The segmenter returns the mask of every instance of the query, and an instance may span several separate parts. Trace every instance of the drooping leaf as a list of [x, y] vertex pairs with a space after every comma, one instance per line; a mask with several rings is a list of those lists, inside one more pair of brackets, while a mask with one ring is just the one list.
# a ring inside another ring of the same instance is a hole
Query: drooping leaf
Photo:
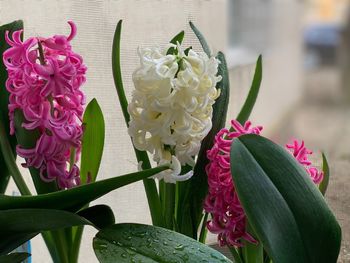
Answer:
[[92, 225], [92, 223], [84, 218], [73, 213], [60, 210], [46, 209], [12, 209], [8, 210], [1, 210], [0, 213], [0, 255], [7, 254], [28, 240], [29, 240], [39, 233], [43, 231], [58, 229], [63, 228], [80, 225]]
[[320, 192], [313, 183], [303, 167], [286, 150], [263, 137], [255, 135], [244, 135], [233, 141], [231, 148], [231, 170], [236, 189], [251, 226], [273, 262], [294, 262], [321, 263], [336, 262], [339, 253], [341, 236], [341, 231], [339, 225]]
[[[117, 25], [114, 36], [113, 40], [112, 51], [112, 68], [114, 81], [118, 96], [120, 105], [122, 110], [126, 125], [128, 128], [130, 120], [130, 116], [127, 110], [128, 104], [123, 86], [122, 76], [121, 71], [120, 55], [121, 45], [121, 40], [122, 20], [120, 20]], [[149, 206], [152, 220], [152, 224], [159, 226], [166, 226], [162, 215], [161, 205], [156, 184], [154, 179], [144, 179], [143, 182]], [[150, 169], [151, 165], [148, 157], [147, 152], [138, 150], [134, 147], [135, 154], [138, 162], [142, 162], [142, 169]]]
[[241, 109], [237, 117], [237, 121], [241, 123], [243, 125], [248, 119], [252, 111], [256, 101], [259, 92], [262, 79], [262, 56], [260, 55], [257, 60], [256, 65], [255, 71], [253, 79], [252, 84], [247, 97], [244, 104]]
[[185, 182], [180, 182], [179, 186], [181, 193], [184, 197], [180, 200], [180, 205], [178, 211], [178, 219], [180, 227], [180, 232], [197, 239], [197, 232], [203, 213], [203, 202], [208, 190], [207, 176], [206, 173], [205, 168], [209, 161], [207, 158], [207, 152], [213, 145], [215, 136], [225, 125], [230, 93], [229, 86], [229, 77], [225, 57], [223, 53], [219, 51], [217, 58], [220, 62], [218, 70], [218, 74], [223, 78], [217, 85], [217, 87], [220, 91], [220, 95], [213, 106], [212, 128], [211, 130], [202, 142], [200, 150], [196, 164], [194, 168], [194, 174], [192, 178]]
[[114, 224], [115, 222], [115, 218], [112, 210], [109, 206], [105, 205], [95, 205], [79, 211], [77, 215], [81, 216], [90, 221], [94, 223], [95, 226], [101, 229], [109, 226]]
[[153, 226], [137, 224], [118, 224], [101, 230], [95, 237], [93, 243], [94, 250], [97, 257], [101, 263], [128, 262], [141, 262], [145, 263], [166, 262], [208, 262], [212, 263], [221, 262], [232, 262], [217, 251], [207, 246], [181, 234], [162, 228]]
[[150, 169], [103, 180], [88, 184], [79, 186], [66, 190], [34, 196], [14, 196], [0, 195], [0, 210], [20, 208], [34, 208], [57, 209], [61, 209], [74, 212], [78, 211], [88, 203], [110, 192], [111, 191], [121, 187], [135, 182], [149, 177], [162, 171], [168, 169], [167, 165]]
[[[182, 31], [178, 33], [170, 42], [172, 44], [177, 45], [177, 43], [181, 44], [184, 38], [184, 31]], [[166, 54], [168, 55], [171, 54], [177, 54], [178, 51], [177, 50], [175, 47], [170, 47], [167, 52]]]
[[99, 105], [96, 99], [93, 99], [88, 105], [85, 110], [83, 118], [84, 132], [82, 141], [81, 161], [80, 172], [81, 180], [83, 184], [90, 180], [92, 182], [96, 181], [96, 179], [100, 165], [102, 157], [104, 145], [105, 131], [105, 126], [103, 114]]
[[194, 24], [190, 21], [189, 23], [191, 28], [195, 34], [199, 41], [202, 47], [204, 52], [209, 56], [207, 57], [211, 57], [211, 51], [209, 46], [203, 35]]
[[324, 176], [322, 181], [319, 186], [319, 188], [322, 194], [325, 195], [326, 192], [328, 187], [329, 181], [330, 172], [328, 162], [326, 157], [324, 153], [322, 153], [322, 157], [323, 163], [322, 168]]
[[[12, 149], [13, 154], [16, 154], [15, 148], [17, 143], [15, 136], [10, 136], [9, 131], [9, 119], [8, 114], [9, 92], [5, 89], [5, 84], [7, 77], [7, 71], [2, 59], [4, 51], [10, 47], [5, 40], [5, 32], [9, 30], [9, 35], [11, 36], [13, 32], [19, 30], [23, 29], [23, 21], [19, 20], [8, 24], [0, 26], [0, 85], [1, 89], [0, 94], [0, 109], [1, 115], [0, 121], [2, 122]], [[10, 175], [7, 166], [5, 165], [4, 158], [0, 152], [0, 193], [4, 193], [7, 187]]]
[[20, 263], [22, 262], [26, 259], [31, 256], [29, 253], [21, 252], [17, 252], [19, 253], [11, 253], [7, 255], [4, 255], [0, 256], [0, 262], [3, 263]]

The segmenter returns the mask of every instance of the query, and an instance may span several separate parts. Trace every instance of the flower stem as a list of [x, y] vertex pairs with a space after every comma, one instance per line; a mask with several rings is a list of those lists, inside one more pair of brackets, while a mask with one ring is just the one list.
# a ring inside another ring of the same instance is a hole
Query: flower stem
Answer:
[[229, 249], [234, 259], [234, 262], [237, 263], [243, 263], [243, 261], [241, 257], [236, 249], [236, 248], [228, 246]]
[[205, 243], [207, 234], [207, 230], [206, 226], [209, 213], [205, 213], [203, 218], [202, 225], [199, 238], [199, 242], [203, 243], [204, 245]]
[[168, 229], [173, 230], [174, 217], [175, 207], [175, 189], [176, 185], [172, 183], [165, 183], [164, 199], [163, 206], [164, 210], [164, 214], [166, 226]]
[[10, 172], [10, 173], [14, 180], [16, 185], [20, 191], [21, 195], [31, 195], [31, 193], [24, 180], [19, 170], [14, 156], [6, 133], [4, 127], [2, 120], [0, 120], [0, 140], [1, 150], [4, 157], [5, 162]]

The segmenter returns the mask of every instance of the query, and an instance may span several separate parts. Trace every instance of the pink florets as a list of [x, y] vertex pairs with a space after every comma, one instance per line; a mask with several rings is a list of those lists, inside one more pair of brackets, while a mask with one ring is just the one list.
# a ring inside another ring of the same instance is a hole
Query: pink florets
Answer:
[[11, 47], [3, 53], [3, 60], [8, 72], [8, 77], [5, 88], [10, 92], [9, 103], [10, 133], [14, 134], [15, 130], [14, 123], [14, 113], [16, 109], [22, 111], [26, 121], [22, 126], [29, 130], [37, 129], [41, 134], [34, 149], [25, 149], [18, 144], [17, 149], [18, 155], [26, 159], [25, 166], [40, 169], [42, 180], [47, 181], [56, 180], [60, 188], [69, 188], [80, 183], [78, 167], [72, 162], [68, 171], [67, 166], [73, 151], [79, 153], [81, 145], [82, 133], [82, 122], [83, 106], [85, 102], [85, 96], [79, 88], [85, 81], [86, 67], [81, 56], [73, 52], [70, 42], [76, 34], [76, 25], [70, 21], [71, 32], [69, 36], [56, 35], [50, 38], [32, 37], [24, 41], [21, 40], [22, 31], [17, 31], [12, 34], [12, 41], [7, 31], [5, 39]]
[[[247, 121], [243, 126], [235, 120], [231, 120], [233, 131], [224, 128], [216, 135], [213, 148], [207, 152], [207, 156], [210, 161], [206, 168], [208, 178], [209, 192], [204, 203], [204, 208], [206, 212], [211, 213], [212, 219], [207, 222], [207, 227], [210, 232], [218, 235], [219, 244], [222, 246], [226, 245], [239, 247], [243, 245], [242, 239], [246, 240], [252, 243], [258, 243], [246, 230], [247, 219], [238, 197], [231, 174], [230, 167], [230, 148], [233, 139], [245, 134], [260, 134], [262, 127], [251, 127], [251, 122]], [[300, 163], [305, 166], [306, 169], [315, 183], [322, 182], [323, 174], [314, 167], [310, 166], [311, 164], [307, 157], [312, 152], [304, 147], [304, 141], [300, 144], [294, 140], [294, 144], [286, 146]]]

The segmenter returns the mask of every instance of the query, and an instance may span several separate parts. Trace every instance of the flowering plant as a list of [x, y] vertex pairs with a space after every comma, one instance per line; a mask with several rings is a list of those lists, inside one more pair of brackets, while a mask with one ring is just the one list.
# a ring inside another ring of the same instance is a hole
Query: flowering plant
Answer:
[[[213, 55], [203, 36], [191, 22], [191, 27], [203, 47], [203, 52], [183, 46], [184, 31], [180, 32], [165, 47], [139, 48], [140, 65], [133, 73], [134, 90], [129, 104], [123, 86], [120, 61], [121, 20], [117, 26], [113, 42], [112, 63], [114, 80], [121, 107], [139, 165], [137, 172], [96, 182], [104, 145], [104, 121], [102, 112], [96, 99], [91, 100], [84, 111], [85, 96], [82, 90], [87, 69], [81, 56], [75, 52], [71, 42], [78, 32], [75, 24], [69, 20], [71, 31], [68, 36], [34, 37], [22, 40], [23, 26], [20, 20], [0, 28], [2, 58], [0, 82], [4, 88], [0, 95], [1, 194], [0, 199], [0, 261], [21, 262], [28, 254], [10, 252], [24, 242], [41, 233], [54, 262], [77, 262], [83, 225], [89, 225], [99, 230], [92, 243], [99, 262], [231, 262], [227, 257], [205, 245], [207, 230], [218, 235], [219, 245], [229, 247], [235, 262], [335, 262], [339, 253], [340, 227], [322, 197], [327, 188], [329, 174], [327, 160], [323, 154], [324, 167], [320, 172], [307, 158], [312, 152], [302, 142], [295, 140], [284, 149], [260, 135], [262, 126], [254, 127], [248, 120], [259, 91], [262, 75], [262, 58], [258, 59], [252, 85], [247, 98], [237, 118], [231, 121], [231, 129], [225, 129], [229, 95], [229, 77], [223, 52]], [[113, 190], [143, 179], [153, 226], [134, 224], [115, 224], [113, 211], [106, 205], [89, 206], [90, 202]], [[22, 165], [29, 169], [37, 194], [32, 196], [16, 164], [16, 153], [26, 161]], [[4, 194], [10, 175], [23, 196], [13, 197]]]

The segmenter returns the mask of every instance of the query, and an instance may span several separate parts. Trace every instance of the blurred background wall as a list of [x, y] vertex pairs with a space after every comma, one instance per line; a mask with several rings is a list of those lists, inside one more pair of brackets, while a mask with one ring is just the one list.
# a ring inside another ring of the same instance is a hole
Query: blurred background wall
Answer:
[[[223, 50], [226, 54], [230, 72], [231, 90], [229, 113], [228, 119], [235, 118], [244, 100], [250, 86], [254, 71], [256, 60], [259, 54], [263, 54], [263, 80], [259, 97], [251, 119], [256, 124], [265, 126], [265, 133], [283, 144], [291, 136], [300, 136], [311, 141], [312, 146], [335, 152], [334, 143], [330, 138], [339, 137], [329, 125], [324, 125], [324, 116], [343, 124], [345, 120], [338, 116], [342, 108], [324, 112], [324, 103], [337, 105], [348, 96], [348, 73], [350, 69], [350, 54], [347, 48], [350, 44], [350, 21], [347, 17], [348, 1], [342, 0], [128, 0], [79, 0], [75, 1], [63, 0], [48, 1], [38, 0], [0, 0], [0, 25], [18, 19], [23, 19], [25, 26], [25, 36], [47, 36], [55, 34], [68, 34], [69, 28], [65, 21], [73, 19], [78, 27], [78, 33], [72, 44], [74, 49], [83, 56], [88, 67], [87, 82], [83, 88], [87, 96], [88, 101], [95, 97], [99, 102], [105, 115], [106, 129], [106, 138], [103, 158], [99, 175], [100, 179], [135, 171], [137, 166], [119, 105], [113, 82], [111, 68], [111, 45], [116, 23], [123, 18], [122, 47], [122, 69], [126, 92], [129, 99], [133, 88], [131, 74], [138, 64], [137, 47], [146, 47], [166, 44], [177, 32], [186, 29], [185, 44], [193, 46], [195, 50], [201, 50], [198, 42], [188, 26], [190, 19], [202, 31], [214, 51]], [[138, 183], [113, 192], [94, 203], [106, 203], [113, 208], [118, 222], [130, 222], [151, 223], [142, 183]], [[345, 194], [346, 171], [337, 170], [340, 180], [336, 179], [330, 194], [333, 207], [340, 216], [343, 226], [350, 226], [349, 219], [350, 201], [336, 201], [348, 198], [341, 195], [334, 189], [343, 185]], [[90, 244], [95, 231], [88, 227], [81, 250], [80, 262], [97, 262]], [[33, 240], [33, 263], [48, 262], [48, 255], [40, 236]], [[12, 194], [16, 187], [12, 184], [7, 193]], [[304, 109], [314, 100], [313, 108]], [[215, 237], [210, 235], [209, 242], [215, 242]], [[30, 182], [30, 175], [26, 174], [27, 181]], [[330, 157], [337, 160], [337, 154]], [[345, 147], [343, 152], [350, 155]]]

